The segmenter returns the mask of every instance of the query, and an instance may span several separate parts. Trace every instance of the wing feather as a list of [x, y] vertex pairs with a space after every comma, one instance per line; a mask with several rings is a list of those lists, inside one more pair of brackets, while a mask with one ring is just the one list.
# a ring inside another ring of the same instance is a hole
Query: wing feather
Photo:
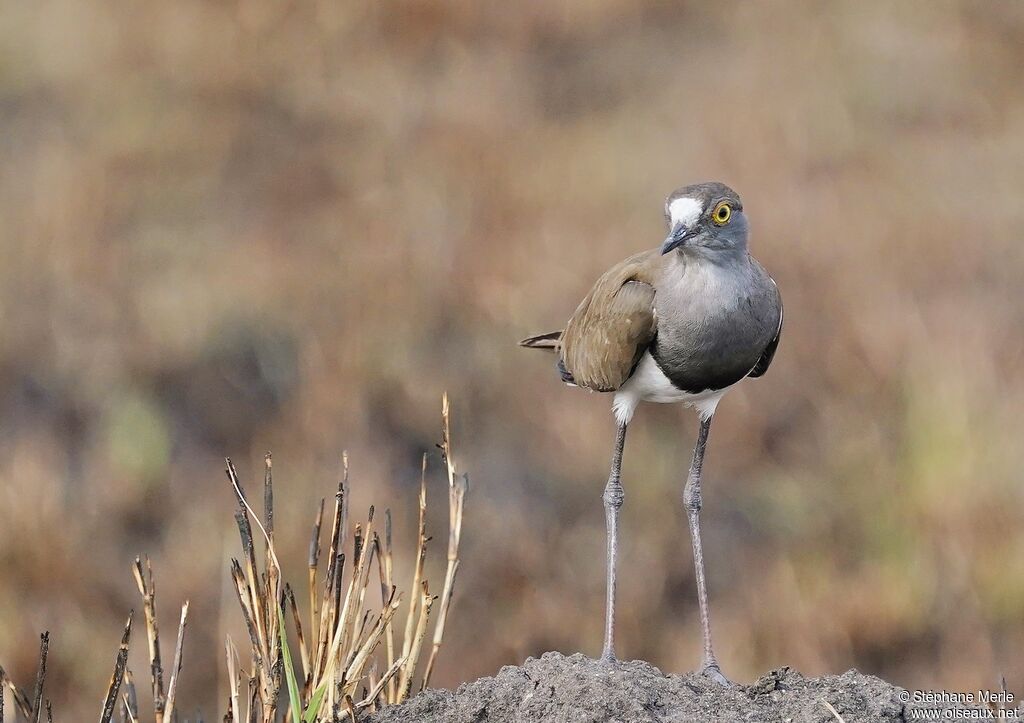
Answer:
[[648, 251], [631, 257], [608, 271], [601, 277], [570, 319], [561, 340], [562, 363], [577, 385], [601, 392], [615, 391], [629, 378], [656, 332], [656, 318], [654, 306], [655, 291], [651, 277], [651, 262], [657, 252]]
[[779, 315], [779, 320], [777, 330], [775, 335], [768, 344], [753, 369], [748, 373], [748, 377], [755, 378], [763, 376], [767, 371], [775, 355], [781, 336], [783, 326], [784, 310], [780, 293], [774, 279], [770, 279], [775, 287], [778, 301]]

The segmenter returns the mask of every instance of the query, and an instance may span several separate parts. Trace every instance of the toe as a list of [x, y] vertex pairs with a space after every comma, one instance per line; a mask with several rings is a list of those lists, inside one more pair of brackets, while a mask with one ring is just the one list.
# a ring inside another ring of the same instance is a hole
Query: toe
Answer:
[[709, 678], [718, 684], [724, 687], [730, 687], [733, 685], [722, 673], [717, 663], [713, 663], [704, 666], [701, 671], [701, 674]]

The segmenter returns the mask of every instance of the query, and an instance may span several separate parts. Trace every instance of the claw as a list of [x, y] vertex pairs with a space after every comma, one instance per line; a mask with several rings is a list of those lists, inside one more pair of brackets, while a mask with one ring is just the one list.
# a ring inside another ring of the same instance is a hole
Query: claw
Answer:
[[710, 679], [723, 687], [732, 687], [733, 683], [726, 678], [722, 673], [717, 663], [709, 663], [704, 665], [700, 671], [700, 674]]

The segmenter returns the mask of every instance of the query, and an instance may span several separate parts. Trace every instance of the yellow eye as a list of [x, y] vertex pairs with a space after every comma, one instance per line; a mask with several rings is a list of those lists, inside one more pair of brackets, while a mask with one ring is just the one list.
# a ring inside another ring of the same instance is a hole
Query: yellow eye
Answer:
[[715, 208], [712, 215], [712, 219], [715, 224], [719, 226], [722, 226], [728, 223], [731, 217], [732, 210], [730, 206], [727, 202], [720, 202]]

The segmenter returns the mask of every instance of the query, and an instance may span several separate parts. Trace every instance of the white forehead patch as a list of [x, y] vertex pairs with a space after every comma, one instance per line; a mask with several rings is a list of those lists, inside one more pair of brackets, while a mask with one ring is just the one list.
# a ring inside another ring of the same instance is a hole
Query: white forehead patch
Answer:
[[682, 197], [673, 200], [669, 205], [668, 210], [672, 225], [679, 223], [686, 227], [692, 226], [698, 220], [703, 209], [703, 204], [696, 199], [688, 197]]

